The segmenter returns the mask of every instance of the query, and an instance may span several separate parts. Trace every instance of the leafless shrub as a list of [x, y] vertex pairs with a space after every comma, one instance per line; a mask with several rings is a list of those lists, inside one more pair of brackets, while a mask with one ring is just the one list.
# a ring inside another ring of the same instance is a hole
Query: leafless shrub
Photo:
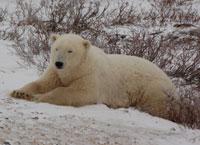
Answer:
[[[156, 25], [165, 26], [169, 24], [174, 22], [177, 23], [195, 23], [199, 22], [200, 18], [200, 17], [197, 11], [192, 8], [192, 4], [187, 2], [190, 2], [190, 0], [152, 0], [152, 4], [151, 2], [152, 8], [149, 13], [143, 13], [144, 17], [144, 20], [146, 20], [149, 22], [145, 24], [153, 26]], [[189, 5], [185, 6], [185, 5], [183, 6], [186, 2]]]
[[3, 21], [5, 21], [7, 13], [7, 9], [5, 8], [0, 8], [0, 23]]
[[[6, 8], [0, 8], [0, 27], [2, 27], [4, 22], [8, 19], [7, 18], [8, 12]], [[0, 38], [4, 38], [3, 37], [5, 33], [5, 30], [2, 28], [0, 28]]]
[[181, 93], [180, 96], [180, 100], [176, 100], [172, 99], [169, 103], [168, 106], [168, 110], [169, 118], [166, 119], [168, 119], [175, 122], [182, 124], [188, 127], [195, 128], [196, 128], [200, 129], [200, 107], [199, 105], [200, 101], [200, 97], [195, 97], [195, 92], [190, 89], [188, 90], [189, 89], [185, 90], [184, 89], [184, 93]]
[[141, 18], [139, 13], [138, 15], [137, 12], [134, 7], [134, 6], [127, 2], [123, 2], [123, 1], [119, 4], [118, 8], [116, 8], [110, 12], [109, 13], [109, 17], [112, 18], [111, 23], [112, 24], [108, 24], [112, 26], [117, 25], [127, 25], [134, 24], [138, 23], [139, 19]]

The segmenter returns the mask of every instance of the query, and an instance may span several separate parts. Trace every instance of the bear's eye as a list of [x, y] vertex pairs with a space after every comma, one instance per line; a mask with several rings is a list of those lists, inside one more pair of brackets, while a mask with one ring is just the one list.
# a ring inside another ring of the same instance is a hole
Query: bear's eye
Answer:
[[68, 53], [72, 53], [72, 50], [68, 50]]

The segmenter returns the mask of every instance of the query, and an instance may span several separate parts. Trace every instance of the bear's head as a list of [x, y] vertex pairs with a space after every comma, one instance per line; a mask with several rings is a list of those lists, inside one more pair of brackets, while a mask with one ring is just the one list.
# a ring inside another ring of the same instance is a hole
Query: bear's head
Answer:
[[82, 63], [86, 57], [88, 51], [91, 46], [90, 42], [89, 41], [84, 39], [80, 36], [73, 34], [66, 34], [60, 35], [56, 34], [52, 34], [50, 38], [51, 44], [51, 51], [50, 64], [54, 66], [58, 71], [69, 71]]

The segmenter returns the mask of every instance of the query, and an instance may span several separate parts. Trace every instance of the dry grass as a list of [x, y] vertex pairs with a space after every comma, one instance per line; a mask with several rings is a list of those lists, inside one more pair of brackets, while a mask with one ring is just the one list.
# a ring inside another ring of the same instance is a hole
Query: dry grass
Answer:
[[194, 97], [195, 92], [191, 91], [193, 90], [188, 90], [184, 92], [186, 93], [182, 93], [180, 96], [181, 99], [177, 101], [172, 99], [169, 103], [169, 111], [168, 109], [169, 118], [166, 119], [168, 119], [175, 122], [182, 124], [188, 127], [195, 128], [196, 128], [200, 129], [200, 105], [199, 107], [200, 102], [200, 98], [198, 97]]

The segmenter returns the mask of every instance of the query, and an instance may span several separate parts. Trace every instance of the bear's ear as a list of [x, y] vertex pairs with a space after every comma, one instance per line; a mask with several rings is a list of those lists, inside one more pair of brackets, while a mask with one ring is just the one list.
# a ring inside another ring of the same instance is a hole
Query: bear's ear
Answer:
[[83, 41], [83, 45], [86, 49], [90, 48], [91, 44], [90, 41], [86, 40]]
[[51, 44], [55, 42], [60, 36], [59, 34], [51, 34], [50, 37], [50, 42]]

